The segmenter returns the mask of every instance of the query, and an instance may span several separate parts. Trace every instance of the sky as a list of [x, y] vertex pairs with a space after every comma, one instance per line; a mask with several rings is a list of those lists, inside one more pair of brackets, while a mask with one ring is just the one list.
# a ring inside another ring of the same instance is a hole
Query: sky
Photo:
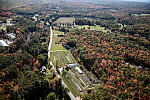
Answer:
[[128, 1], [133, 1], [144, 2], [150, 2], [150, 0], [125, 0]]

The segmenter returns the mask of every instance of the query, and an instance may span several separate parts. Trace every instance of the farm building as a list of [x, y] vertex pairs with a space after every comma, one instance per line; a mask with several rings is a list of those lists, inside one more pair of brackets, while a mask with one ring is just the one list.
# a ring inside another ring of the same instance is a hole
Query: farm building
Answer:
[[84, 74], [83, 73], [79, 68], [77, 65], [75, 68], [80, 74]]
[[7, 19], [7, 23], [9, 23], [10, 24], [12, 20], [11, 18], [9, 19]]
[[54, 25], [59, 26], [69, 26], [67, 27], [71, 26], [74, 26], [75, 18], [73, 17], [61, 17], [54, 22]]
[[9, 46], [12, 42], [7, 39], [3, 39], [3, 41], [7, 43]]
[[12, 39], [16, 39], [16, 37], [14, 33], [7, 33], [8, 36]]
[[70, 67], [74, 67], [79, 65], [76, 63], [74, 64], [69, 64]]
[[9, 46], [4, 40], [0, 40], [0, 46], [4, 46], [2, 47], [6, 46]]
[[68, 64], [63, 67], [67, 70], [71, 69], [71, 65], [70, 67]]
[[46, 67], [44, 65], [41, 69], [41, 70], [45, 75], [46, 71]]
[[71, 69], [71, 67], [74, 67], [79, 65], [76, 63], [74, 64], [68, 64], [63, 67], [67, 70]]

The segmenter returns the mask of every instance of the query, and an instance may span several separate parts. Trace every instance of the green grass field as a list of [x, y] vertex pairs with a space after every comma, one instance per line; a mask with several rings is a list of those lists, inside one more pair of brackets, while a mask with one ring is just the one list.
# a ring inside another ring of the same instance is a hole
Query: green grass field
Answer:
[[65, 48], [61, 45], [63, 44], [58, 44], [52, 43], [51, 51], [61, 50], [65, 50]]
[[50, 74], [45, 76], [47, 79], [52, 79], [53, 78], [53, 74]]
[[61, 75], [64, 81], [68, 87], [74, 95], [74, 96], [78, 96], [78, 95], [80, 92], [79, 87], [78, 89], [78, 85], [81, 89], [84, 89], [88, 84], [84, 79], [82, 76], [82, 74], [80, 74], [73, 66], [71, 69], [67, 71], [66, 69], [62, 75]]
[[64, 32], [58, 31], [57, 30], [53, 30], [53, 34], [64, 34]]
[[[92, 30], [101, 31], [105, 32], [103, 31], [107, 31], [109, 30], [105, 30], [104, 27], [100, 27], [99, 25], [94, 26], [84, 25], [74, 25], [80, 29], [83, 29], [85, 26], [85, 29]], [[90, 28], [90, 29], [87, 28], [91, 27]]]
[[79, 93], [78, 89], [76, 87], [73, 83], [71, 79], [71, 75], [67, 72], [67, 75], [62, 75], [62, 78], [66, 84], [69, 89], [75, 97], [77, 97]]
[[55, 44], [58, 43], [62, 38], [63, 37], [58, 37], [57, 34], [64, 34], [64, 32], [60, 32], [60, 31], [53, 30], [53, 38], [52, 42], [51, 51], [60, 50], [64, 50], [66, 49], [62, 46], [61, 42], [60, 44]]
[[5, 31], [6, 31], [6, 25], [3, 25], [2, 29]]
[[12, 18], [8, 18], [10, 19], [7, 19], [7, 21], [12, 21]]

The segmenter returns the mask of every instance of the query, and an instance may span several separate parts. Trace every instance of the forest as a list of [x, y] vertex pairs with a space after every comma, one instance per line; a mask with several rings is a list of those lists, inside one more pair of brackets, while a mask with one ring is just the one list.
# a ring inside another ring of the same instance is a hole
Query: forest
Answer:
[[[84, 100], [119, 99], [148, 100], [150, 99], [150, 47], [150, 3], [145, 3], [121, 1], [119, 2], [110, 0], [106, 1], [98, 0], [93, 1], [89, 0], [46, 0], [27, 0], [26, 2], [21, 0], [2, 0], [0, 6], [0, 40], [9, 40], [10, 42], [9, 46], [0, 46], [0, 99], [4, 100], [6, 99], [15, 100], [19, 99], [30, 100], [70, 100], [68, 93], [68, 89], [63, 87], [61, 83], [63, 81], [54, 73], [54, 69], [49, 64], [49, 60], [56, 63], [60, 62], [57, 67], [62, 67], [69, 62], [67, 55], [71, 57], [73, 63], [78, 63], [85, 74], [93, 83], [87, 86], [82, 91], [78, 91], [78, 95]], [[50, 27], [51, 25], [56, 38], [58, 34], [63, 32], [63, 37], [61, 37], [61, 42], [59, 44], [63, 50], [67, 47], [71, 50], [58, 53], [54, 51], [60, 48], [53, 46], [52, 59], [48, 59], [48, 46], [50, 39]], [[61, 25], [54, 23], [60, 18], [64, 18], [62, 24], [66, 17], [70, 17], [73, 18], [73, 25], [69, 26]], [[71, 72], [64, 71], [63, 78], [68, 83], [69, 76], [73, 77]], [[15, 34], [15, 40], [8, 36], [9, 32]], [[44, 74], [41, 70], [45, 65], [47, 74]], [[54, 61], [55, 56], [60, 58]], [[76, 87], [72, 89], [77, 90], [76, 85], [71, 85]], [[72, 81], [70, 77], [69, 82]], [[76, 91], [73, 93], [77, 95]], [[70, 89], [72, 88], [70, 84]], [[76, 74], [76, 72], [72, 69]]]
[[[149, 97], [149, 84], [150, 80], [149, 77], [150, 55], [149, 48], [146, 47], [140, 44], [139, 41], [134, 41], [139, 38], [136, 38], [131, 35], [127, 35], [112, 33], [111, 34], [100, 32], [85, 30], [76, 31], [74, 31], [67, 34], [69, 35], [65, 37], [64, 42], [66, 45], [73, 46], [74, 48], [72, 52], [74, 56], [76, 59], [80, 59], [79, 61], [89, 70], [93, 72], [97, 77], [104, 82], [106, 88], [111, 89], [113, 89], [112, 95], [117, 96], [117, 98], [133, 99], [138, 98], [143, 98], [148, 99]], [[143, 41], [144, 43], [149, 42], [145, 40], [141, 40], [141, 42]]]
[[[47, 47], [48, 49], [49, 35], [49, 29], [47, 28], [42, 29], [38, 26], [36, 26], [40, 23], [36, 23], [26, 15], [27, 16], [21, 17], [17, 17], [17, 19], [13, 19], [13, 23], [15, 23], [15, 25], [7, 27], [7, 32], [12, 32], [17, 35], [15, 40], [11, 40], [7, 35], [5, 31], [1, 31], [0, 37], [8, 39], [13, 42], [7, 47], [0, 46], [0, 99], [4, 100], [5, 99], [15, 100], [22, 99], [28, 100], [30, 99], [34, 100], [39, 99], [45, 99], [52, 100], [58, 98], [62, 99], [62, 98], [66, 99], [70, 99], [69, 98], [67, 94], [67, 90], [63, 87], [62, 88], [61, 83], [59, 79], [52, 73], [47, 76], [42, 73], [44, 72], [41, 72], [41, 68], [45, 65], [49, 71], [50, 68], [48, 64], [48, 57], [47, 53], [48, 53]], [[44, 24], [43, 27], [47, 27]], [[60, 87], [55, 87], [58, 86]]]

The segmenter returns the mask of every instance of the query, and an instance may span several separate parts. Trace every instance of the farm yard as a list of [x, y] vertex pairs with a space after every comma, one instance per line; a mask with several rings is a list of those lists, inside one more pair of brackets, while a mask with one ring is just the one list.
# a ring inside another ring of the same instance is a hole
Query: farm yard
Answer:
[[63, 38], [64, 37], [59, 37], [58, 34], [60, 35], [64, 35], [64, 32], [59, 31], [55, 30], [53, 30], [53, 37], [51, 51], [51, 60], [55, 65], [57, 60], [60, 67], [62, 67], [66, 64], [76, 63], [76, 61], [70, 52], [70, 51], [63, 47], [61, 41]]
[[[50, 59], [55, 66], [57, 71], [58, 72], [65, 83], [74, 96], [76, 97], [80, 95], [80, 93], [84, 88], [89, 86], [90, 81], [86, 76], [80, 69], [81, 68], [77, 67], [81, 65], [78, 65], [75, 59], [72, 55], [71, 52], [62, 46], [61, 39], [63, 39], [63, 36], [58, 36], [60, 35], [64, 35], [64, 32], [53, 30], [53, 36], [51, 52], [51, 57]], [[65, 69], [65, 66], [69, 66], [67, 67]]]

